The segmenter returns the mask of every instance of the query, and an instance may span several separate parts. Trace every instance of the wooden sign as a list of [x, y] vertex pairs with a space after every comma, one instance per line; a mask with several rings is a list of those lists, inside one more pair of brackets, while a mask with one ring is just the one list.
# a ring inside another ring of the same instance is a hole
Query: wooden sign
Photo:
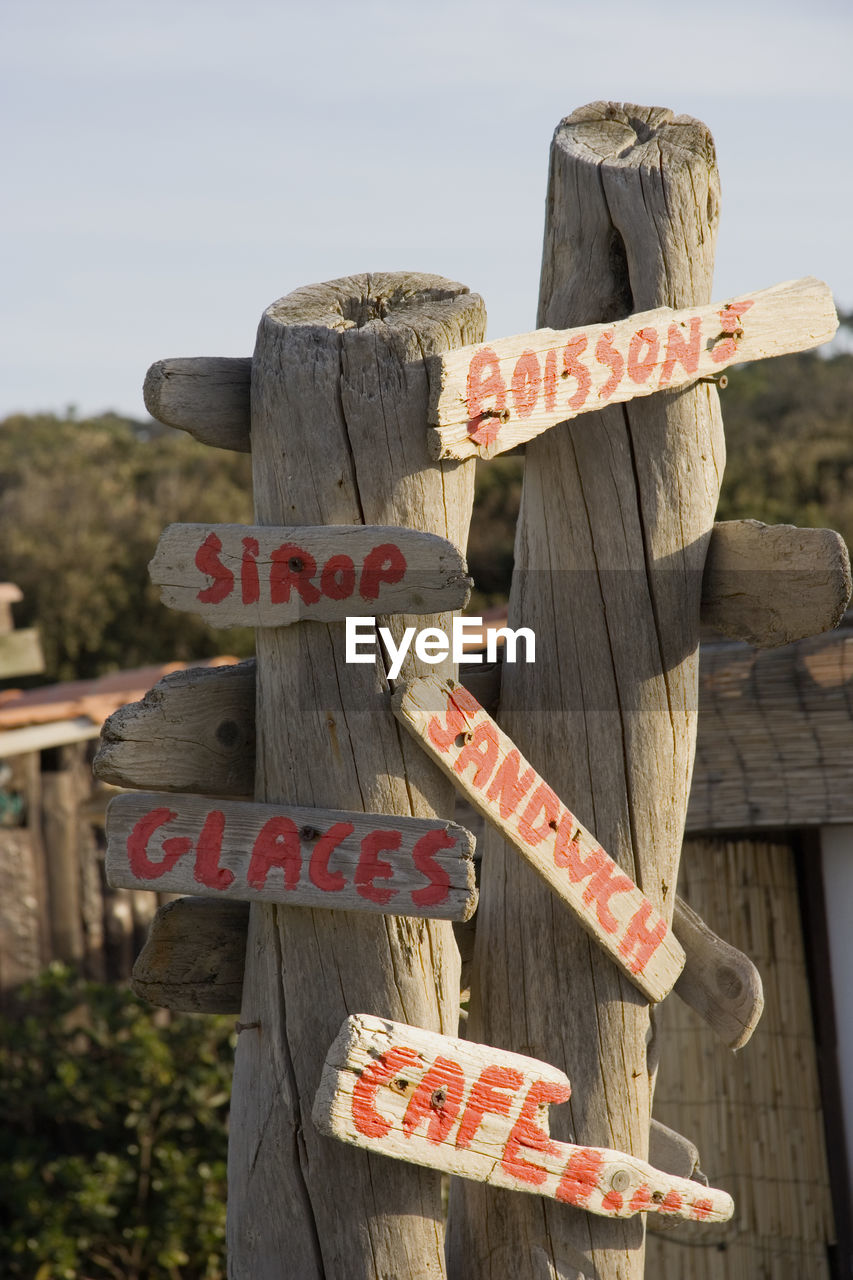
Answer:
[[661, 1001], [670, 990], [684, 967], [685, 954], [665, 920], [525, 759], [511, 741], [468, 691], [453, 680], [417, 679], [398, 689], [391, 700], [395, 715], [455, 783], [469, 802], [504, 835], [576, 915], [579, 922], [650, 1001]]
[[455, 920], [467, 920], [476, 908], [472, 834], [452, 822], [405, 817], [149, 793], [116, 796], [107, 809], [106, 879], [114, 887], [137, 888], [212, 897]]
[[831, 293], [824, 283], [809, 277], [717, 304], [680, 310], [663, 307], [612, 323], [559, 331], [546, 329], [448, 352], [434, 361], [429, 440], [431, 454], [437, 458], [490, 457], [510, 449], [579, 414], [716, 375], [736, 363], [810, 349], [832, 338], [838, 323]]
[[641, 1211], [702, 1222], [721, 1222], [730, 1219], [734, 1206], [728, 1193], [656, 1169], [644, 1161], [615, 1150], [580, 1146], [550, 1139], [548, 1105], [566, 1102], [572, 1094], [568, 1078], [558, 1069], [532, 1058], [365, 1015], [353, 1015], [345, 1021], [326, 1058], [312, 1113], [315, 1126], [323, 1133], [374, 1152], [504, 1188], [538, 1194], [611, 1218], [628, 1218]]
[[397, 613], [426, 614], [465, 607], [471, 584], [463, 555], [449, 542], [438, 536], [405, 528], [378, 526], [253, 527], [232, 525], [173, 524], [165, 529], [148, 569], [153, 582], [161, 587], [162, 602], [177, 610], [195, 613], [214, 626], [282, 627], [303, 619], [334, 621], [350, 617]]

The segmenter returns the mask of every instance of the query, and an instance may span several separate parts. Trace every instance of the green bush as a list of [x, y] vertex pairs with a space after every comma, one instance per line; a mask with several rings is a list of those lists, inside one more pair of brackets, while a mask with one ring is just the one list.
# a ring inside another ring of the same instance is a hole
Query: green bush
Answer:
[[20, 993], [16, 1005], [0, 1021], [0, 1274], [6, 1280], [219, 1280], [224, 1276], [227, 1126], [232, 1056], [233, 1019], [157, 1014], [125, 989], [82, 981], [63, 966], [54, 966]]

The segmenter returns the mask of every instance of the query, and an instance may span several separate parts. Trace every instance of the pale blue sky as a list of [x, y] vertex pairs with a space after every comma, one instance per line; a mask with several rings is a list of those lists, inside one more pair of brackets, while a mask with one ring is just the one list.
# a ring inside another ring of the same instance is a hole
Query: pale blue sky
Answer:
[[83, 413], [111, 408], [142, 417], [141, 384], [148, 364], [167, 355], [249, 355], [263, 307], [297, 286], [362, 270], [425, 269], [464, 281], [486, 298], [492, 337], [527, 330], [535, 319], [548, 148], [554, 125], [573, 108], [598, 97], [668, 106], [703, 118], [715, 135], [724, 190], [715, 295], [742, 292], [810, 273], [827, 280], [842, 305], [853, 308], [852, 248], [853, 4], [848, 0], [630, 3], [466, 2], [231, 0], [73, 0], [4, 0], [0, 14], [0, 87], [4, 101], [0, 413], [78, 406]]

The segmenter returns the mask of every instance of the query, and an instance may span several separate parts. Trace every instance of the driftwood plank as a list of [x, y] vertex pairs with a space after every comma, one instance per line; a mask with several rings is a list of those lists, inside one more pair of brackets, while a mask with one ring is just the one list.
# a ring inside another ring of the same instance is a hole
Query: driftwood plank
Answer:
[[420, 1164], [497, 1187], [543, 1195], [606, 1217], [627, 1218], [641, 1211], [704, 1222], [726, 1222], [734, 1210], [728, 1193], [653, 1168], [648, 1163], [615, 1150], [584, 1147], [552, 1140], [549, 1131], [549, 1105], [567, 1101], [572, 1093], [568, 1078], [559, 1070], [529, 1057], [372, 1017], [349, 1016], [328, 1053], [312, 1114], [315, 1125], [326, 1135], [399, 1160]]
[[474, 838], [463, 827], [444, 821], [293, 806], [210, 800], [156, 793], [128, 793], [115, 797], [107, 808], [107, 881], [113, 886], [308, 907], [465, 920], [476, 908], [473, 859]]
[[764, 1006], [763, 986], [759, 972], [754, 963], [741, 951], [719, 938], [683, 900], [677, 897], [674, 911], [673, 930], [692, 960], [690, 967], [686, 965], [675, 986], [676, 993], [699, 1014], [732, 1050], [740, 1049], [748, 1042], [761, 1016]]
[[184, 430], [205, 444], [242, 452], [250, 452], [250, 405], [251, 357], [239, 358], [196, 357], [160, 360], [149, 368], [144, 382], [143, 393], [145, 405], [152, 417], [165, 424]]
[[230, 797], [247, 797], [253, 794], [255, 762], [255, 711], [256, 665], [254, 659], [242, 663], [214, 668], [192, 668], [167, 674], [138, 702], [129, 703], [112, 714], [102, 726], [100, 747], [92, 765], [95, 775], [103, 781], [122, 787]]
[[240, 1013], [250, 904], [230, 899], [203, 899], [199, 897], [182, 897], [167, 903], [158, 909], [151, 923], [147, 939], [133, 966], [130, 985], [137, 995], [153, 1004], [181, 1012], [214, 1013]]
[[710, 540], [703, 579], [702, 622], [728, 636], [767, 650], [833, 629], [840, 623], [851, 596], [851, 572], [849, 552], [841, 536], [832, 530], [801, 528], [789, 525], [769, 526], [753, 519], [716, 523]]
[[195, 613], [214, 626], [284, 627], [301, 620], [339, 621], [348, 617], [395, 613], [422, 614], [465, 607], [471, 584], [463, 555], [450, 542], [436, 535], [402, 527], [356, 525], [284, 527], [227, 525], [173, 524], [163, 532], [149, 570], [152, 581], [161, 587], [161, 600], [172, 609]]
[[558, 331], [544, 329], [446, 353], [433, 362], [429, 441], [434, 457], [494, 456], [529, 440], [553, 426], [584, 413], [716, 375], [731, 364], [810, 349], [831, 338], [839, 325], [830, 289], [811, 276], [716, 304], [680, 308], [660, 307], [610, 323], [589, 325]]
[[649, 1000], [659, 1001], [669, 992], [684, 964], [684, 952], [665, 922], [630, 878], [621, 871], [597, 841], [523, 757], [513, 743], [468, 691], [456, 682], [421, 677], [397, 689], [391, 703], [396, 716], [480, 813], [501, 833], [569, 907], [580, 924]]

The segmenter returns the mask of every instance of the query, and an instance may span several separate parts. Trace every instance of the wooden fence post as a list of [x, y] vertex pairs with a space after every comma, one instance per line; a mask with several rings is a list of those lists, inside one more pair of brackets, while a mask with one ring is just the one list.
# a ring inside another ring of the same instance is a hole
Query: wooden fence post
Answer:
[[[229, 1275], [234, 1280], [324, 1280], [401, 1275], [440, 1277], [444, 1272], [440, 1178], [433, 1172], [371, 1156], [318, 1134], [309, 1117], [326, 1052], [348, 1013], [369, 1013], [454, 1035], [458, 1016], [458, 955], [448, 922], [253, 904], [232, 1101], [229, 1159]], [[429, 275], [363, 275], [297, 291], [268, 309], [261, 321], [252, 368], [252, 449], [257, 523], [264, 525], [387, 524], [437, 533], [464, 549], [473, 498], [472, 466], [433, 463], [426, 452], [427, 356], [483, 337], [482, 301], [459, 285]], [[257, 632], [258, 668], [256, 799], [391, 814], [450, 813], [450, 789], [392, 718], [383, 665], [345, 665], [343, 623], [306, 622]], [[448, 614], [418, 619], [418, 626], [449, 626]], [[409, 618], [379, 618], [397, 634]]]
[[[671, 919], [695, 740], [696, 674], [702, 568], [723, 466], [724, 448], [715, 388], [699, 385], [611, 407], [550, 431], [528, 444], [509, 624], [533, 628], [538, 640], [537, 663], [506, 665], [499, 718], [503, 727], [661, 912]], [[575, 112], [558, 127], [552, 147], [538, 325], [557, 328], [609, 321], [663, 305], [681, 307], [709, 301], [719, 185], [711, 136], [702, 124], [662, 109], [596, 103]], [[468, 1033], [476, 1040], [543, 1059], [569, 1074], [574, 1098], [551, 1114], [553, 1136], [646, 1156], [656, 1053], [649, 1007], [516, 854], [487, 832]], [[452, 1188], [448, 1272], [461, 1280], [542, 1280], [546, 1277], [639, 1280], [643, 1273], [643, 1219], [603, 1221], [571, 1209], [461, 1181]]]

